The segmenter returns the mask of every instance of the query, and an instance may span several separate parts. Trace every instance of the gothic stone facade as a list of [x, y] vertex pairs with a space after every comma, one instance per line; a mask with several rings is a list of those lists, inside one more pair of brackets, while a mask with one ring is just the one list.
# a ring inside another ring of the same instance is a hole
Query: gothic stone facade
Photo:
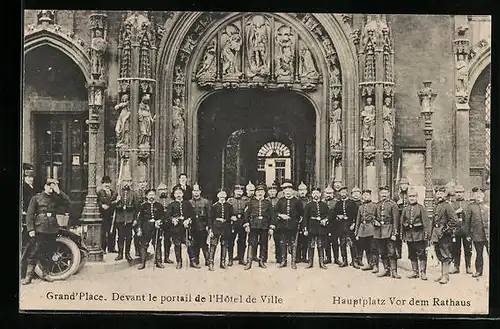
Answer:
[[[131, 179], [137, 188], [142, 181], [153, 187], [162, 182], [172, 187], [179, 172], [187, 172], [190, 181], [228, 187], [236, 182], [245, 184], [247, 178], [239, 165], [224, 164], [226, 141], [239, 127], [213, 118], [222, 116], [235, 122], [251, 110], [257, 116], [275, 112], [277, 102], [290, 102], [289, 119], [303, 120], [300, 125], [309, 129], [301, 130], [279, 118], [270, 128], [249, 116], [255, 126], [247, 126], [245, 131], [249, 137], [252, 129], [285, 141], [292, 151], [293, 179], [321, 187], [338, 179], [351, 188], [355, 186], [373, 188], [385, 183], [395, 189], [399, 178], [406, 175], [413, 185], [424, 185], [426, 147], [431, 147], [429, 179], [438, 184], [453, 182], [468, 188], [489, 183], [489, 142], [490, 18], [483, 16], [441, 16], [339, 14], [245, 13], [78, 11], [28, 10], [25, 14], [25, 81], [23, 115], [22, 162], [35, 164], [38, 180], [54, 175], [61, 179], [77, 204], [76, 214], [85, 204], [92, 213], [96, 185], [105, 174], [115, 180]], [[433, 112], [425, 135], [422, 111], [430, 106]], [[432, 81], [430, 89], [423, 89], [423, 81]], [[202, 148], [211, 150], [209, 155], [203, 155]]]

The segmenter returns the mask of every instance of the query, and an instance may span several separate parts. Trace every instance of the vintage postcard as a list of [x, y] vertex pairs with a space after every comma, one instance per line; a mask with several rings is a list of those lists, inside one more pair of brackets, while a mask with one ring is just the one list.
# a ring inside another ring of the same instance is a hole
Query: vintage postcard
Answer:
[[90, 11], [48, 10], [24, 11], [24, 58], [22, 144], [22, 201], [20, 205], [20, 310], [203, 312], [267, 312], [443, 314], [485, 314], [489, 313], [491, 17], [484, 15], [434, 15], [241, 12]]

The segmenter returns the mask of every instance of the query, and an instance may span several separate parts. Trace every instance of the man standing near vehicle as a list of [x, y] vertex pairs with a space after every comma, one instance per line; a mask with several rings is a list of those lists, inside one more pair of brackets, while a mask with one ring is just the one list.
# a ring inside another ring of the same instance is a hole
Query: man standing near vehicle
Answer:
[[43, 278], [47, 279], [49, 267], [49, 256], [53, 249], [59, 228], [56, 217], [56, 210], [60, 207], [67, 207], [71, 201], [65, 198], [61, 193], [56, 180], [48, 178], [44, 186], [44, 191], [34, 196], [31, 200], [27, 210], [26, 220], [28, 233], [33, 240], [33, 244], [28, 253], [28, 263], [26, 275], [21, 283], [24, 285], [31, 283], [37, 261], [41, 262], [43, 274]]
[[[34, 171], [31, 169], [26, 169], [24, 172], [23, 192], [22, 197], [23, 197], [22, 202], [22, 233], [21, 238], [23, 242], [23, 246], [27, 248], [29, 247], [27, 243], [29, 241], [29, 237], [28, 232], [26, 226], [26, 215], [29, 204], [31, 200], [36, 194], [35, 190], [33, 186], [34, 178]], [[23, 261], [21, 268], [21, 277], [25, 277], [27, 266], [27, 262]]]

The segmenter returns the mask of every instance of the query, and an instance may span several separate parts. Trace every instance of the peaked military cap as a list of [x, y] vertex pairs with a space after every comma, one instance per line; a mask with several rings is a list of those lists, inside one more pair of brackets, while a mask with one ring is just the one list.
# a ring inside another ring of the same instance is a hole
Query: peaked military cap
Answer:
[[390, 188], [386, 185], [382, 186], [380, 186], [379, 189], [379, 191], [383, 191], [384, 190], [388, 191], [389, 189]]
[[417, 196], [418, 194], [418, 192], [414, 189], [409, 189], [407, 194], [409, 195], [407, 196]]
[[103, 183], [111, 183], [111, 178], [108, 176], [103, 176], [101, 182], [101, 183], [105, 184]]
[[361, 192], [364, 193], [366, 193], [371, 194], [372, 192], [372, 190], [370, 189], [365, 189]]
[[147, 193], [152, 192], [156, 193], [156, 189], [152, 188], [149, 188], [145, 190], [145, 194], [149, 194]]
[[339, 191], [343, 190], [347, 190], [347, 187], [343, 185], [343, 187], [342, 185], [339, 189]]
[[291, 180], [285, 180], [281, 186], [283, 189], [288, 188], [293, 188], [293, 184]]
[[260, 184], [256, 187], [256, 191], [261, 190], [267, 191], [266, 190], [266, 186], [262, 184]]
[[321, 194], [321, 189], [318, 187], [313, 187], [311, 190], [311, 192], [316, 191], [320, 192]]
[[243, 190], [244, 188], [242, 185], [238, 184], [237, 183], [234, 187], [234, 190]]
[[483, 188], [479, 187], [474, 187], [472, 190], [472, 192], [476, 193], [474, 192], [480, 192], [478, 191], [484, 192], [485, 190]]
[[360, 188], [358, 187], [354, 187], [351, 191], [351, 193], [358, 192], [362, 193], [360, 192], [362, 192]]

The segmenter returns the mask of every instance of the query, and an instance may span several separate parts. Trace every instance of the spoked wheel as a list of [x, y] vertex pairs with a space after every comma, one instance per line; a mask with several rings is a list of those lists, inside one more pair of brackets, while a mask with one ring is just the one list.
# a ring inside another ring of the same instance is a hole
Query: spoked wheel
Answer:
[[76, 274], [80, 272], [81, 270], [85, 265], [88, 259], [89, 252], [87, 250], [81, 249], [80, 248], [81, 258], [80, 263], [77, 269], [74, 274]]
[[[48, 261], [48, 267], [47, 271], [48, 273], [47, 278], [50, 280], [64, 280], [76, 272], [80, 265], [81, 257], [80, 250], [76, 243], [67, 237], [59, 236], [56, 240], [55, 247]], [[41, 265], [37, 264], [35, 271], [38, 276], [42, 278], [43, 274]]]

